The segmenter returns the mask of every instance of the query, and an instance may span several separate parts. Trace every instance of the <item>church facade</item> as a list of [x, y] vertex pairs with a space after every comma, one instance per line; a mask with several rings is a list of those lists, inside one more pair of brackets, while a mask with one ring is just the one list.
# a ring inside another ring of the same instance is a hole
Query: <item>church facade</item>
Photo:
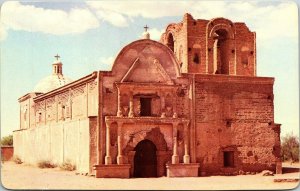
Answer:
[[130, 43], [119, 52], [110, 71], [96, 71], [87, 76], [73, 81], [63, 75], [61, 62], [57, 59], [53, 64], [53, 74], [41, 81], [32, 92], [19, 98], [20, 108], [20, 129], [13, 132], [15, 155], [25, 162], [33, 164], [45, 160], [60, 164], [67, 161], [74, 164], [78, 173], [87, 173], [100, 177], [115, 177], [119, 178], [140, 177], [181, 177], [237, 174], [242, 171], [247, 172], [259, 172], [266, 169], [281, 173], [280, 148], [280, 124], [274, 123], [274, 113], [273, 90], [274, 78], [256, 76], [256, 33], [250, 31], [244, 23], [236, 23], [224, 18], [215, 18], [211, 20], [194, 19], [190, 14], [185, 14], [182, 22], [168, 25], [159, 42], [150, 39], [149, 33], [144, 32], [144, 38]]

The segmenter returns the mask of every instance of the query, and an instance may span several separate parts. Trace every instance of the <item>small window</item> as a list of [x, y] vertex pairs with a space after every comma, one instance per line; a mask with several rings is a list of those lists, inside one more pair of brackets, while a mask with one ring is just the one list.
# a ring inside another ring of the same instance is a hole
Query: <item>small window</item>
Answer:
[[224, 151], [224, 167], [234, 167], [234, 152], [232, 151]]
[[61, 111], [61, 119], [64, 120], [65, 118], [65, 114], [66, 110], [65, 112], [65, 106], [63, 104]]
[[140, 107], [141, 105], [140, 111], [141, 109], [140, 114], [142, 116], [151, 116], [151, 103], [152, 99], [150, 98], [140, 98]]
[[40, 122], [42, 121], [42, 113], [40, 112], [38, 113], [38, 117], [37, 121]]

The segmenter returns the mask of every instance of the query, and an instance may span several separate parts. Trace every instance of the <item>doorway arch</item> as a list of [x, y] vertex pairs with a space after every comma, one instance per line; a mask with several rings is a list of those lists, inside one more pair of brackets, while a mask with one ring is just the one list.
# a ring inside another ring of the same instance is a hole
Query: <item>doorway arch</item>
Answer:
[[141, 141], [140, 141], [135, 148], [134, 163], [134, 177], [157, 177], [157, 158], [156, 153], [157, 149], [155, 145], [152, 141], [146, 139]]

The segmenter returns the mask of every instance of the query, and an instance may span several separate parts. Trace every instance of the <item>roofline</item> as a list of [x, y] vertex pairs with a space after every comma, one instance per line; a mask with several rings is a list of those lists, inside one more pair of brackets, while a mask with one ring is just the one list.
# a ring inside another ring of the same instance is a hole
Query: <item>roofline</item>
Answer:
[[40, 95], [32, 99], [35, 101], [38, 101], [45, 98], [52, 96], [53, 94], [57, 94], [63, 91], [64, 91], [69, 88], [74, 87], [77, 85], [90, 80], [97, 77], [97, 73], [99, 72], [95, 71], [90, 74], [79, 79], [65, 85], [50, 91], [46, 93]]
[[228, 83], [226, 82], [234, 83], [253, 84], [260, 84], [273, 85], [275, 80], [275, 78], [273, 77], [264, 77], [250, 76], [234, 75], [208, 74], [188, 73], [184, 73], [183, 76], [194, 77], [196, 81], [206, 82], [208, 83], [213, 82]]
[[36, 95], [40, 95], [43, 93], [39, 92], [31, 92], [29, 93], [28, 93], [24, 95], [19, 98], [18, 97], [18, 102], [21, 102], [32, 97], [32, 94]]

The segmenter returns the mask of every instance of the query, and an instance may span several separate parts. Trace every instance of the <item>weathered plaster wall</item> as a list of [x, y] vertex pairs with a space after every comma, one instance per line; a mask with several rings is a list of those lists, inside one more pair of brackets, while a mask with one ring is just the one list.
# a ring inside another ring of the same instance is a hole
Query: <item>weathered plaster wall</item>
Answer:
[[89, 133], [90, 135], [89, 118], [84, 120], [67, 121], [62, 123], [50, 124], [32, 129], [14, 131], [13, 135], [15, 152], [14, 151], [14, 156], [18, 156], [22, 161], [31, 164], [35, 164], [40, 161], [47, 160], [51, 161], [56, 164], [60, 164], [69, 160], [71, 163], [75, 164], [78, 172], [86, 173], [90, 171], [90, 142]]
[[89, 81], [83, 82], [78, 85], [67, 88], [62, 87], [57, 92], [53, 92], [45, 96], [45, 94], [39, 95], [43, 98], [38, 98], [35, 93], [31, 93], [19, 99], [20, 101], [20, 129], [36, 128], [34, 127], [39, 126], [61, 122], [67, 120], [80, 119], [84, 119], [90, 116], [98, 116], [98, 97], [97, 78]]

